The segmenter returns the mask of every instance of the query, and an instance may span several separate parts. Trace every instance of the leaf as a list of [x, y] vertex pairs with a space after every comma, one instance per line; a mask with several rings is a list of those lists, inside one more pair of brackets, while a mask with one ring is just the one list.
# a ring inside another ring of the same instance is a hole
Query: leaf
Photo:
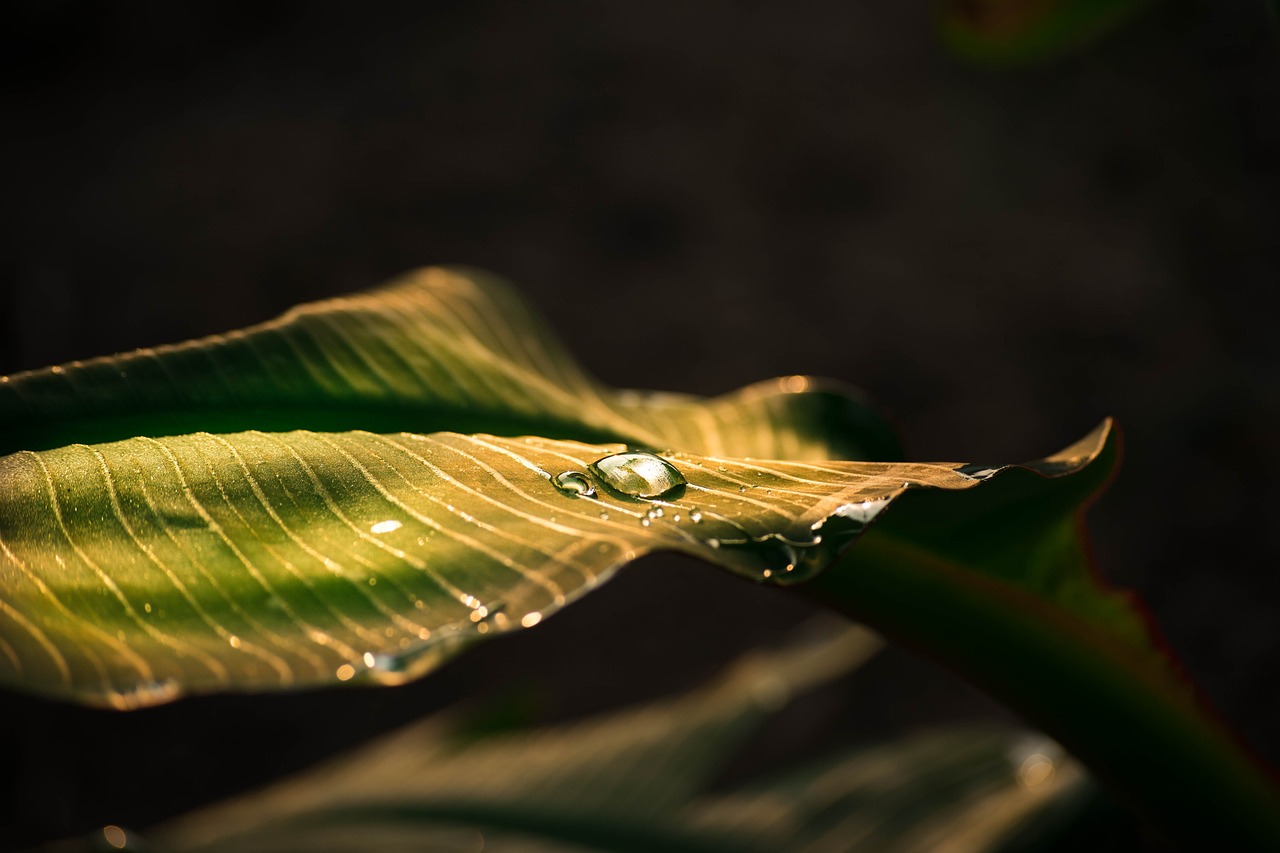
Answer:
[[794, 459], [899, 459], [902, 453], [890, 428], [855, 390], [831, 381], [791, 377], [760, 383], [718, 399], [609, 390], [587, 376], [515, 291], [495, 276], [466, 268], [426, 268], [373, 290], [296, 307], [276, 320], [228, 334], [0, 377], [0, 453], [197, 432], [230, 433], [251, 430], [475, 432], [608, 442], [720, 455]]
[[985, 849], [1041, 807], [1082, 784], [1082, 771], [1049, 741], [1023, 733], [980, 727], [928, 732], [894, 743], [841, 751], [815, 764], [792, 766], [729, 792], [711, 789], [714, 780], [768, 718], [813, 687], [849, 673], [878, 649], [878, 639], [861, 628], [823, 632], [779, 651], [750, 653], [713, 681], [685, 695], [568, 724], [510, 733], [460, 745], [455, 738], [457, 713], [418, 723], [344, 757], [266, 789], [188, 815], [145, 835], [150, 841], [173, 851], [264, 850], [448, 849], [452, 843], [503, 850], [539, 849], [816, 850], [873, 849], [890, 839], [899, 850]]
[[[537, 623], [629, 562], [652, 550], [674, 550], [707, 559], [753, 578], [793, 583], [814, 573], [908, 487], [968, 491], [981, 483], [954, 464], [752, 461], [678, 453], [666, 455], [688, 482], [667, 499], [639, 501], [601, 487], [590, 497], [561, 493], [552, 478], [624, 448], [528, 437], [295, 432], [161, 437], [13, 454], [0, 460], [0, 553], [4, 558], [0, 637], [7, 681], [24, 687], [119, 707], [153, 704], [186, 692], [288, 688], [359, 679], [398, 683], [430, 669], [469, 640]], [[1074, 472], [1092, 456], [1047, 463]], [[1105, 426], [1092, 440], [1100, 447], [1107, 434]]]
[[[794, 376], [712, 400], [608, 391], [587, 378], [501, 285], [477, 274], [435, 269], [367, 294], [306, 306], [246, 332], [17, 375], [0, 387], [0, 659], [0, 681], [24, 689], [120, 708], [156, 704], [186, 693], [401, 681], [421, 674], [472, 640], [535, 624], [647, 551], [674, 549], [757, 579], [797, 585], [875, 627], [928, 649], [1021, 710], [1188, 839], [1233, 831], [1239, 845], [1280, 839], [1273, 787], [1201, 708], [1132, 605], [1090, 573], [1079, 518], [1113, 470], [1118, 448], [1109, 421], [1067, 451], [1021, 468], [832, 459], [893, 457], [893, 442], [872, 410], [832, 385]], [[607, 464], [602, 458], [638, 447], [661, 451], [636, 466]], [[1172, 756], [1172, 772], [1151, 773], [1144, 756]], [[821, 572], [866, 530], [870, 534], [830, 571]]]
[[[664, 548], [694, 554], [759, 579], [794, 582], [817, 570], [905, 488], [969, 489], [978, 482], [951, 464], [825, 462], [835, 452], [875, 457], [893, 450], [886, 427], [867, 406], [829, 384], [792, 376], [713, 400], [606, 390], [588, 378], [503, 283], [480, 273], [428, 268], [370, 293], [319, 302], [243, 332], [16, 375], [0, 383], [1, 436], [11, 451], [0, 463], [0, 680], [18, 687], [120, 708], [154, 704], [191, 692], [304, 687], [344, 681], [397, 683], [427, 671], [472, 639], [536, 623], [645, 552]], [[625, 448], [553, 437], [617, 435], [633, 446], [664, 446], [689, 484], [665, 501], [640, 501], [603, 486], [587, 498], [561, 493], [552, 480]], [[312, 431], [318, 426], [386, 425], [461, 424], [505, 431], [534, 429], [538, 438], [444, 432]], [[273, 430], [179, 433], [195, 425], [231, 430], [258, 424]], [[786, 462], [752, 462], [761, 456], [787, 455]]]

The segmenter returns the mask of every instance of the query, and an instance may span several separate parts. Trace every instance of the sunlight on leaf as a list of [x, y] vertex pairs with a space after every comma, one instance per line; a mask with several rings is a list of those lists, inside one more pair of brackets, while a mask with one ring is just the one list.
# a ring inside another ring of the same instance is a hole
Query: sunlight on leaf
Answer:
[[[646, 552], [669, 549], [700, 557], [757, 580], [795, 584], [821, 570], [906, 490], [971, 491], [998, 470], [942, 464], [832, 461], [834, 453], [887, 454], [892, 442], [871, 409], [825, 384], [794, 376], [713, 400], [606, 390], [591, 382], [502, 283], [482, 275], [432, 268], [366, 294], [316, 303], [244, 332], [17, 375], [0, 384], [10, 454], [0, 459], [0, 680], [26, 689], [121, 708], [157, 704], [187, 693], [292, 688], [338, 683], [398, 683], [425, 673], [472, 640], [536, 624]], [[1106, 424], [1079, 445], [1031, 467], [1041, 476], [1066, 479], [1089, 466], [1110, 440]], [[536, 428], [539, 437], [480, 433], [314, 429], [386, 417], [405, 425], [456, 422], [503, 430]], [[173, 434], [198, 423], [240, 428], [260, 421], [277, 429]], [[620, 435], [627, 444], [582, 443], [558, 435]], [[41, 450], [21, 442], [35, 435], [67, 445]], [[127, 427], [136, 437], [91, 443]]]
[[[0, 460], [6, 490], [0, 501], [5, 594], [0, 645], [10, 663], [6, 680], [31, 688], [122, 707], [159, 703], [185, 692], [268, 689], [365, 680], [398, 683], [427, 671], [469, 640], [535, 624], [639, 556], [657, 549], [689, 553], [756, 579], [793, 584], [820, 570], [907, 489], [971, 490], [984, 482], [955, 464], [753, 461], [679, 453], [649, 457], [679, 471], [685, 483], [647, 500], [601, 485], [589, 495], [565, 492], [554, 480], [564, 471], [585, 471], [623, 448], [528, 437], [296, 432], [163, 437], [14, 454]], [[1085, 466], [1106, 439], [1104, 428], [1081, 455], [1046, 460], [1045, 469], [1066, 474]]]

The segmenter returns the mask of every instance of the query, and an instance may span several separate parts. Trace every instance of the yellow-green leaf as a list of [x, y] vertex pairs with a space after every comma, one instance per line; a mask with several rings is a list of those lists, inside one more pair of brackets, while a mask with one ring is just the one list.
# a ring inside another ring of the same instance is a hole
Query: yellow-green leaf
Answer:
[[[762, 461], [669, 452], [662, 455], [687, 481], [659, 499], [639, 499], [610, 489], [594, 474], [582, 474], [596, 489], [584, 495], [556, 485], [557, 474], [583, 471], [625, 447], [531, 437], [511, 438], [488, 435], [290, 431], [175, 436], [20, 452], [0, 459], [0, 576], [3, 586], [0, 650], [4, 681], [27, 688], [122, 707], [156, 703], [186, 692], [275, 689], [367, 680], [395, 683], [422, 674], [469, 640], [535, 624], [644, 553], [672, 549], [715, 562], [752, 578], [791, 584], [813, 574], [907, 489], [971, 490], [984, 482], [957, 464]], [[1107, 435], [1105, 427], [1086, 445], [1040, 466], [1058, 475], [1082, 469], [1099, 452]]]

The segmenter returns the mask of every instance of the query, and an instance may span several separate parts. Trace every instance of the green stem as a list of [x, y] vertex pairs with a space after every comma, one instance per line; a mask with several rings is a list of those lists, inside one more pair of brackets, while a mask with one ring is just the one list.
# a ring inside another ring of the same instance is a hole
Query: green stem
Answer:
[[1023, 588], [975, 573], [873, 528], [833, 567], [799, 589], [882, 633], [916, 647], [970, 679], [1060, 742], [1090, 768], [1174, 847], [1193, 849], [1280, 849], [1280, 796], [1273, 781], [1187, 689], [1171, 688], [1168, 672], [1156, 672], [1123, 651], [1123, 643], [1109, 641], [1108, 633]]

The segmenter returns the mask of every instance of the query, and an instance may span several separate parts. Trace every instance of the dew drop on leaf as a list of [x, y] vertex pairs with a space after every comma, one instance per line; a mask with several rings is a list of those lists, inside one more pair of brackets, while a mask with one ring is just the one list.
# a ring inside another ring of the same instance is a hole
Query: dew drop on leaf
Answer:
[[564, 494], [574, 497], [590, 497], [595, 494], [595, 490], [589, 478], [583, 473], [576, 471], [565, 471], [555, 476], [552, 481], [556, 488]]
[[665, 460], [651, 453], [635, 451], [629, 451], [604, 457], [588, 465], [590, 470], [609, 490], [628, 497], [651, 499], [670, 495], [686, 485], [686, 480], [679, 470]]

